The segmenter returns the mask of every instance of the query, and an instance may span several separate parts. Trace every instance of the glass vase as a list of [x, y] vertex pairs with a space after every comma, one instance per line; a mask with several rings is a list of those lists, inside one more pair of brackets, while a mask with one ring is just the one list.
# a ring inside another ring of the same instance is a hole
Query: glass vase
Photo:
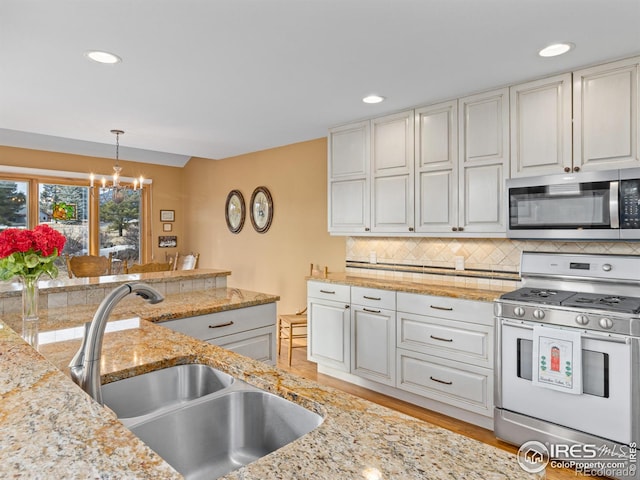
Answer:
[[39, 317], [38, 312], [39, 293], [38, 282], [38, 277], [20, 277], [23, 284], [22, 295], [22, 337], [31, 345], [38, 350]]

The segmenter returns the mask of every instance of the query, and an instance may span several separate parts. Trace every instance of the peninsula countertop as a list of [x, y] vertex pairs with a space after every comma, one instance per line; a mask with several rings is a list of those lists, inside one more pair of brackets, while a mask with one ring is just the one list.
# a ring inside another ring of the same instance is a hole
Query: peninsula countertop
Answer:
[[[143, 300], [134, 297], [125, 307], [139, 316], [131, 328], [105, 333], [101, 366], [104, 383], [177, 364], [202, 363], [215, 367], [260, 388], [273, 392], [320, 414], [325, 419], [317, 429], [261, 459], [223, 477], [227, 479], [310, 478], [360, 479], [365, 478], [398, 479], [528, 479], [533, 478], [519, 468], [515, 455], [328, 387], [303, 379], [262, 363], [170, 330], [152, 321], [175, 315], [171, 310], [182, 301], [168, 297], [165, 311], [145, 308]], [[22, 341], [18, 334], [0, 322], [0, 450], [0, 476], [34, 478], [133, 478], [176, 479], [182, 477], [123, 426], [111, 411], [97, 404], [81, 390], [57, 366], [68, 362], [79, 346], [80, 338], [41, 345], [39, 353]], [[48, 312], [42, 327], [80, 325], [86, 321], [85, 312], [75, 313], [75, 307], [65, 312]], [[115, 320], [126, 318], [126, 311], [117, 311]], [[183, 303], [193, 305], [195, 297], [185, 298]]]

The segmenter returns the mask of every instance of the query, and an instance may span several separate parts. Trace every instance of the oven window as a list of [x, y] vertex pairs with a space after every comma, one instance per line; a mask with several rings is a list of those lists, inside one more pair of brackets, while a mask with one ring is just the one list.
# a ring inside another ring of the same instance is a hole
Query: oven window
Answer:
[[[605, 398], [609, 398], [609, 355], [606, 353], [582, 349], [582, 367], [583, 393]], [[532, 352], [533, 344], [532, 340], [519, 338], [517, 341], [517, 377], [531, 381], [532, 379], [532, 365], [533, 361]]]

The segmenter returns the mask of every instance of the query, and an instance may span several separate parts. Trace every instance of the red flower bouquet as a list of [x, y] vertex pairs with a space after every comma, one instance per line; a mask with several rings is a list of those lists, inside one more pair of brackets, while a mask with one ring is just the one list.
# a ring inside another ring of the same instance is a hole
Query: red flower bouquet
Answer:
[[57, 277], [58, 270], [54, 262], [64, 247], [66, 239], [62, 234], [47, 225], [40, 225], [31, 230], [10, 228], [0, 232], [0, 280], [9, 280], [16, 276], [26, 279], [32, 279], [37, 280], [41, 274], [46, 273], [52, 278]]

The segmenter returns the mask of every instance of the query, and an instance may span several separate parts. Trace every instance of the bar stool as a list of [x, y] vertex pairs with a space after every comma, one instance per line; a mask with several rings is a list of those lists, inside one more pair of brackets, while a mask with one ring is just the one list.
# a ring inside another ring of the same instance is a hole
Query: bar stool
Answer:
[[[306, 347], [306, 345], [293, 345], [293, 339], [300, 338], [306, 338], [307, 336], [306, 330], [307, 322], [306, 307], [302, 312], [294, 314], [287, 314], [279, 315], [278, 320], [278, 346], [277, 344], [278, 355], [280, 355], [281, 349], [281, 344], [283, 339], [288, 340], [288, 365], [291, 366], [293, 348], [297, 348]], [[305, 329], [304, 333], [295, 333], [295, 330], [301, 328], [304, 327]]]

